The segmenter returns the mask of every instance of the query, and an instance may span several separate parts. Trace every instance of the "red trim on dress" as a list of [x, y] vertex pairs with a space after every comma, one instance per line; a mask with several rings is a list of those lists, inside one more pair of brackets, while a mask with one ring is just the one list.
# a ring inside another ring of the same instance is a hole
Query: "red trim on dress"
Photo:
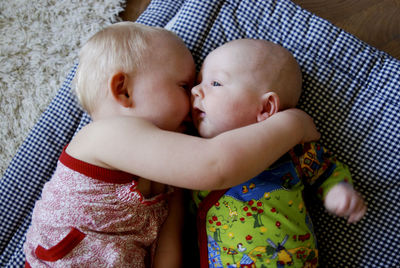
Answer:
[[75, 228], [72, 229], [65, 238], [61, 240], [58, 244], [48, 249], [46, 249], [39, 245], [35, 251], [36, 256], [40, 259], [45, 261], [54, 262], [65, 257], [69, 253], [84, 239], [86, 235]]
[[205, 198], [199, 205], [197, 216], [197, 220], [198, 238], [199, 242], [200, 260], [200, 268], [209, 268], [208, 257], [208, 249], [207, 245], [208, 241], [206, 227], [206, 222], [207, 214], [210, 208], [225, 194], [228, 189], [213, 191], [208, 194]]
[[145, 205], [152, 205], [157, 203], [165, 199], [168, 193], [162, 193], [148, 199], [145, 198], [137, 188], [136, 180], [138, 180], [137, 176], [132, 174], [117, 170], [113, 170], [97, 166], [94, 165], [75, 158], [69, 155], [66, 151], [68, 145], [64, 147], [64, 148], [60, 156], [59, 161], [67, 167], [88, 177], [108, 183], [119, 184], [123, 184], [130, 183], [135, 181], [131, 187], [131, 191], [136, 193], [140, 202]]
[[59, 159], [60, 162], [69, 168], [91, 178], [99, 180], [104, 182], [118, 184], [122, 184], [129, 183], [138, 178], [137, 176], [122, 171], [116, 170], [107, 169], [102, 167], [96, 166], [91, 164], [75, 158], [69, 155], [66, 151], [67, 146], [65, 146]]

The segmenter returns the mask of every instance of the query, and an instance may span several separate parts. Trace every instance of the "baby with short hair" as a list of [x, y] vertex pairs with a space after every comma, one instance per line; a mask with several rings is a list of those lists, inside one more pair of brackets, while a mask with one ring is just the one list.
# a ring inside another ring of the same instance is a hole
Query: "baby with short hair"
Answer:
[[[347, 167], [338, 161], [335, 156], [319, 144], [314, 142], [297, 145], [270, 167], [246, 182], [234, 187], [218, 191], [195, 191], [193, 197], [199, 208], [198, 217], [201, 267], [283, 267], [287, 265], [297, 267], [316, 267], [318, 263], [318, 252], [311, 222], [304, 205], [303, 188], [309, 188], [322, 199], [327, 210], [332, 213], [347, 218], [349, 224], [360, 220], [366, 212], [366, 206], [362, 198], [352, 187], [350, 173]], [[289, 51], [278, 45], [264, 40], [241, 39], [229, 42], [211, 52], [205, 59], [198, 77], [198, 85], [192, 89], [192, 114], [195, 125], [201, 137], [213, 138], [226, 131], [269, 120], [281, 111], [295, 107], [300, 97], [302, 85], [302, 76], [298, 64]]]

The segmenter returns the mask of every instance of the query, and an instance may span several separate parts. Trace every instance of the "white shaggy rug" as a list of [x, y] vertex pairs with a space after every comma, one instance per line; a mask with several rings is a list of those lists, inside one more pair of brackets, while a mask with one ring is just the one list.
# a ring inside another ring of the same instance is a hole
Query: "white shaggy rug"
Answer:
[[83, 1], [75, 0], [13, 0], [11, 1], [0, 1], [0, 176], [2, 176], [17, 149], [54, 96], [77, 59], [79, 48], [90, 36], [105, 26], [120, 20], [118, 14], [122, 11], [126, 0], [87, 0]]

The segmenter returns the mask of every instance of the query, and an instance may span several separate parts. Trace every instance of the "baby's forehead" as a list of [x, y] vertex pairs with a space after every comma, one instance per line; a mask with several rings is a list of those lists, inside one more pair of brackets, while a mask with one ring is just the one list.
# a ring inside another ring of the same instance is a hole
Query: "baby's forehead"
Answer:
[[205, 59], [203, 63], [215, 64], [219, 63], [230, 62], [249, 60], [249, 58], [255, 58], [256, 53], [246, 46], [241, 44], [234, 44], [228, 43], [212, 51]]

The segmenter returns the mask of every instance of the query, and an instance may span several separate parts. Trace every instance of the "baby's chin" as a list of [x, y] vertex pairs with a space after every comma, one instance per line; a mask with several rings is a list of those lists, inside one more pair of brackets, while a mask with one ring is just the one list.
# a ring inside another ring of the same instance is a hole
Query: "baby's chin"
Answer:
[[197, 126], [197, 129], [200, 136], [204, 138], [212, 138], [218, 135], [219, 133], [216, 132], [211, 129], [204, 127], [203, 128], [200, 124], [200, 126]]

